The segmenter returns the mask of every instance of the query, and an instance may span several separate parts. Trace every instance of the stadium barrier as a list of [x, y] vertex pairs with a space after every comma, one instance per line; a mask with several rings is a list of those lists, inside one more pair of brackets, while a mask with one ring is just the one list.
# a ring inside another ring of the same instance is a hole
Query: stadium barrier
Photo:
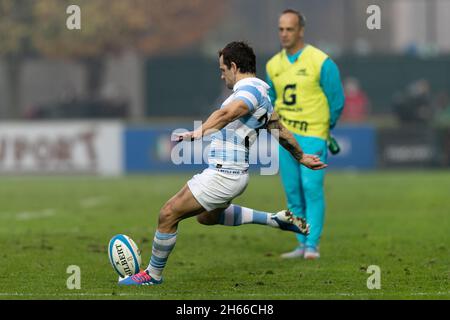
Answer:
[[[115, 121], [60, 121], [56, 122], [30, 122], [0, 123], [0, 175], [26, 174], [43, 175], [50, 174], [79, 175], [77, 174], [112, 176], [127, 174], [140, 174], [199, 171], [206, 167], [205, 160], [209, 149], [207, 141], [197, 144], [186, 141], [183, 151], [177, 149], [179, 145], [171, 139], [171, 135], [176, 128], [191, 128], [192, 124], [173, 124], [169, 126], [148, 125], [139, 127], [126, 125]], [[328, 154], [329, 170], [369, 170], [381, 168], [397, 168], [446, 167], [450, 166], [450, 128], [434, 129], [427, 128], [377, 129], [370, 126], [342, 126], [333, 130], [333, 135], [341, 146], [341, 152], [337, 155]], [[259, 140], [251, 149], [250, 156], [251, 170], [266, 170], [264, 174], [276, 174], [278, 170], [278, 158], [275, 152], [277, 145], [270, 135], [261, 134]]]
[[370, 126], [350, 126], [348, 127], [339, 127], [332, 131], [332, 134], [339, 143], [341, 151], [336, 155], [329, 154], [328, 158], [329, 168], [332, 169], [351, 169], [366, 170], [375, 169], [376, 165], [376, 156], [377, 152], [376, 137], [376, 132], [374, 128]]
[[387, 129], [379, 130], [378, 135], [378, 145], [379, 149], [378, 158], [378, 164], [380, 168], [406, 168], [433, 167], [439, 165], [438, 160], [441, 153], [438, 151], [441, 147], [438, 142], [438, 131], [416, 126], [397, 129]]
[[196, 169], [200, 169], [206, 166], [192, 164], [178, 165], [174, 164], [171, 159], [172, 148], [175, 146], [175, 142], [171, 141], [171, 134], [177, 127], [175, 126], [171, 128], [133, 127], [126, 128], [124, 134], [124, 150], [125, 172], [130, 173], [143, 173], [170, 172], [191, 171]]
[[[171, 134], [178, 126], [174, 126], [171, 128], [133, 127], [126, 128], [125, 133], [125, 172], [131, 173], [174, 172], [200, 170], [205, 167], [205, 164], [186, 164], [178, 165], [173, 163], [171, 157], [173, 148], [176, 143], [171, 141]], [[335, 156], [329, 155], [329, 159], [330, 167], [334, 169], [374, 169], [376, 165], [376, 147], [375, 132], [374, 128], [367, 126], [357, 126], [353, 127], [347, 127], [337, 128], [332, 132], [341, 147], [341, 152]], [[252, 167], [253, 171], [261, 168], [278, 167], [278, 158], [268, 159], [273, 156], [273, 150], [270, 150], [271, 144], [266, 143], [270, 137], [262, 136], [264, 140], [255, 147], [260, 149], [254, 152], [258, 157]], [[202, 152], [206, 152], [204, 148], [199, 148], [192, 152], [191, 158], [200, 158]], [[250, 158], [252, 160], [252, 151]]]

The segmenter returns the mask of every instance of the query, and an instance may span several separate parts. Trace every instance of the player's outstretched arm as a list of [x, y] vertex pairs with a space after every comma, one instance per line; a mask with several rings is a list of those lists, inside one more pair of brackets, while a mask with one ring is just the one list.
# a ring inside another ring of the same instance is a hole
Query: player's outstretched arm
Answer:
[[243, 116], [249, 113], [249, 108], [243, 100], [237, 99], [232, 102], [221, 109], [217, 110], [210, 115], [208, 119], [204, 122], [202, 126], [194, 131], [184, 133], [179, 135], [179, 140], [192, 140], [199, 139], [203, 136], [211, 134], [219, 130], [223, 129], [226, 125]]
[[323, 169], [327, 167], [327, 165], [321, 162], [319, 157], [315, 155], [304, 154], [300, 146], [295, 138], [290, 131], [285, 128], [280, 121], [278, 114], [274, 112], [271, 117], [268, 123], [267, 128], [271, 133], [271, 134], [277, 138], [279, 142], [286, 150], [290, 152], [293, 157], [302, 164], [311, 169], [316, 170]]

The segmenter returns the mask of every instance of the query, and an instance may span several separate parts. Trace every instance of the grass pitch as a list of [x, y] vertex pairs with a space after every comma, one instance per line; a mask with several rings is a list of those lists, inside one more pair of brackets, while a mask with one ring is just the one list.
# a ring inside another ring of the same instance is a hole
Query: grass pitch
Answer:
[[[322, 257], [319, 261], [281, 260], [278, 254], [292, 249], [296, 243], [292, 233], [257, 225], [233, 227], [199, 225], [193, 217], [180, 223], [177, 243], [164, 273], [164, 285], [152, 287], [124, 288], [116, 286], [117, 276], [108, 262], [107, 245], [113, 235], [123, 233], [132, 237], [141, 249], [144, 267], [150, 258], [152, 238], [156, 227], [158, 209], [189, 179], [188, 175], [141, 176], [111, 179], [81, 177], [59, 178], [24, 178], [2, 177], [0, 181], [0, 299], [362, 299], [450, 299], [450, 171], [420, 172], [328, 173], [326, 181], [327, 211], [321, 246]], [[254, 174], [247, 191], [234, 202], [244, 206], [275, 212], [285, 207], [285, 200], [279, 177], [258, 176]], [[69, 265], [78, 265], [81, 270], [81, 290], [68, 290], [65, 283], [70, 275], [66, 272]], [[381, 289], [369, 290], [366, 285], [368, 276], [367, 269], [371, 264], [381, 267]]]

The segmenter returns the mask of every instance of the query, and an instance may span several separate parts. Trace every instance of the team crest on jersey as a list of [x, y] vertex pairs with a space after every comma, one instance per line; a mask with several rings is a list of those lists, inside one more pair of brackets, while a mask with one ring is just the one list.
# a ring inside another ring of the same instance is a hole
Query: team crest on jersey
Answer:
[[303, 69], [299, 69], [296, 73], [296, 75], [301, 76], [308, 76], [308, 74], [306, 68], [301, 68]]

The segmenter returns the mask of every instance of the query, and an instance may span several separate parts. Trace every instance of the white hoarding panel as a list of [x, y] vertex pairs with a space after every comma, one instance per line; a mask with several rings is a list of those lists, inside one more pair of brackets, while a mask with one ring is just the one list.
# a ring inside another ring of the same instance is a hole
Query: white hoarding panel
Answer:
[[123, 170], [122, 157], [122, 143], [123, 125], [118, 122], [83, 122], [30, 122], [10, 123], [0, 122], [0, 174], [84, 174], [117, 175], [121, 174]]

